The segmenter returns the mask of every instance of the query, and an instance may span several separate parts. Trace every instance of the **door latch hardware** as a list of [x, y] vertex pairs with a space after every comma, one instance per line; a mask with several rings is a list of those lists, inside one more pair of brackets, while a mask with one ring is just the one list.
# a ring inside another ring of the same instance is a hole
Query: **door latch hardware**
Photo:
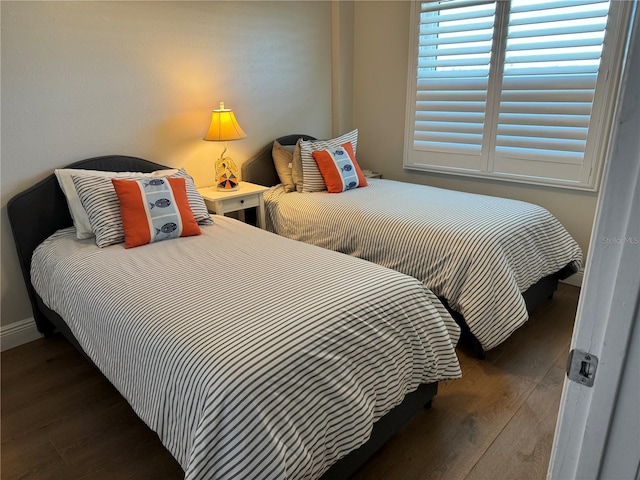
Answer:
[[574, 348], [569, 354], [567, 361], [567, 377], [577, 383], [590, 387], [593, 385], [598, 363], [598, 358], [594, 355]]

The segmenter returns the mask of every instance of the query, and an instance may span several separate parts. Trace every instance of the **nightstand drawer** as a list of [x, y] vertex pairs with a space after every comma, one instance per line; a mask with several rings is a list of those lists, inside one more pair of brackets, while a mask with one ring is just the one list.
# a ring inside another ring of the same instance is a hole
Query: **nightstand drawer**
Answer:
[[243, 198], [232, 198], [223, 200], [223, 207], [226, 212], [234, 211], [252, 207], [256, 207], [259, 206], [259, 195], [251, 195]]
[[[252, 207], [257, 207], [260, 203], [260, 197], [257, 195], [248, 195], [243, 198], [226, 198], [222, 200], [217, 201], [222, 205], [222, 209], [226, 212], [234, 212], [237, 210], [241, 210]], [[208, 209], [212, 211], [216, 211], [215, 205], [212, 201], [205, 199], [206, 204]]]

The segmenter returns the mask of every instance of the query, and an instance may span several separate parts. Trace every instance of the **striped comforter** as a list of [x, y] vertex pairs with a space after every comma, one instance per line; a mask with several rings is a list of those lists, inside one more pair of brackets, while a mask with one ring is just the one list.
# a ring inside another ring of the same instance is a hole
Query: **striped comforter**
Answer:
[[453, 346], [460, 331], [435, 296], [416, 279], [358, 259], [295, 242], [225, 217], [216, 217], [215, 225], [202, 227], [202, 235], [161, 242], [127, 250], [121, 244], [101, 249], [90, 240], [77, 240], [73, 229], [61, 230], [40, 245], [32, 257], [32, 283], [47, 305], [64, 317], [82, 347], [184, 468], [187, 479], [289, 479], [317, 478], [334, 462], [367, 440], [373, 424], [420, 384], [456, 378], [461, 374]]
[[368, 179], [369, 186], [337, 194], [322, 192], [304, 194], [283, 192], [282, 187], [275, 187], [266, 193], [267, 229], [286, 237], [348, 254], [388, 267], [417, 278], [440, 297], [446, 298], [450, 306], [463, 315], [472, 333], [480, 342], [484, 350], [489, 350], [502, 342], [528, 319], [528, 313], [521, 293], [542, 278], [572, 263], [577, 271], [582, 261], [582, 254], [579, 246], [562, 226], [547, 210], [532, 204], [508, 199], [478, 195], [388, 180]]

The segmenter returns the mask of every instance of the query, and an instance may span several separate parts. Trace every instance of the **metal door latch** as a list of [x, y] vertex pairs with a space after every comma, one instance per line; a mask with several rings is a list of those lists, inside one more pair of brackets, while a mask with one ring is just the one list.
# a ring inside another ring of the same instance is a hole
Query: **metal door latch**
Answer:
[[567, 361], [567, 377], [571, 380], [583, 385], [590, 387], [593, 385], [598, 363], [598, 359], [595, 355], [576, 349], [570, 351]]

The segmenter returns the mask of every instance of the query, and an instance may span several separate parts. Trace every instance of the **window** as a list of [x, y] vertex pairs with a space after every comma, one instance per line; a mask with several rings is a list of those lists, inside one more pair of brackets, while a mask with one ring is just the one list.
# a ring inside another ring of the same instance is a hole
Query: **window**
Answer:
[[445, 0], [416, 3], [412, 14], [413, 44], [410, 60], [404, 164], [404, 168], [484, 177], [589, 190], [596, 190], [608, 141], [631, 2], [600, 0]]

